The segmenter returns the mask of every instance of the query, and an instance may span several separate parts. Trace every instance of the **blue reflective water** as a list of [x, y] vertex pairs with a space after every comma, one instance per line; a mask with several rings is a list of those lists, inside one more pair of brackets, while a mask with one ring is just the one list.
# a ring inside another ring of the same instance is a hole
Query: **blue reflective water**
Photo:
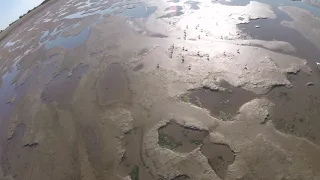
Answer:
[[[61, 34], [71, 28], [75, 28], [81, 24], [79, 22], [70, 26], [62, 28], [56, 27], [51, 33], [48, 31], [43, 32], [39, 42], [44, 44], [46, 49], [56, 48], [54, 47], [62, 46], [68, 49], [73, 49], [79, 45], [84, 44], [88, 37], [90, 32], [90, 27], [95, 24], [99, 23], [103, 18], [105, 14], [110, 14], [118, 16], [124, 16], [136, 18], [147, 18], [157, 10], [157, 7], [153, 6], [147, 7], [142, 3], [136, 4], [134, 5], [120, 6], [120, 3], [115, 3], [114, 5], [106, 9], [102, 9], [102, 7], [91, 9], [84, 11], [77, 12], [68, 16], [67, 16], [62, 19], [72, 19], [83, 18], [89, 16], [98, 14], [100, 17], [98, 21], [93, 21], [87, 25], [87, 27], [79, 34], [74, 36], [62, 37]], [[53, 37], [57, 37], [53, 40], [49, 40]]]
[[131, 17], [138, 18], [144, 18], [148, 17], [152, 14], [157, 10], [157, 7], [154, 6], [146, 7], [142, 4], [138, 4], [133, 8], [125, 9], [124, 11], [116, 15]]
[[44, 42], [45, 38], [49, 35], [49, 30], [48, 30], [44, 32], [43, 33], [40, 38], [40, 42]]
[[102, 16], [106, 14], [113, 14], [119, 11], [116, 15], [123, 16], [127, 16], [137, 18], [145, 18], [149, 16], [154, 13], [157, 9], [155, 6], [147, 7], [142, 3], [140, 3], [133, 6], [132, 5], [128, 6], [128, 5], [123, 7], [118, 4], [117, 6], [112, 6], [106, 9], [98, 9], [93, 11], [91, 10], [87, 11], [83, 11], [77, 12], [67, 16], [63, 18], [66, 19], [71, 19], [82, 18], [93, 15], [98, 15]]
[[88, 37], [90, 32], [89, 27], [88, 27], [83, 30], [78, 35], [65, 37], [58, 36], [57, 38], [53, 40], [49, 40], [45, 42], [45, 46], [47, 50], [48, 49], [55, 48], [55, 47], [62, 46], [68, 49], [72, 49], [82, 44], [84, 44]]

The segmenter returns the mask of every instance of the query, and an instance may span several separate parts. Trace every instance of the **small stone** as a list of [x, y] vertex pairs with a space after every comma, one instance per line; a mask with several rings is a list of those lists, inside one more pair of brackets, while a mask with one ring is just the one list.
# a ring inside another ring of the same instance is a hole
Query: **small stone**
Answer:
[[315, 84], [313, 82], [309, 82], [305, 85], [309, 86], [313, 86]]

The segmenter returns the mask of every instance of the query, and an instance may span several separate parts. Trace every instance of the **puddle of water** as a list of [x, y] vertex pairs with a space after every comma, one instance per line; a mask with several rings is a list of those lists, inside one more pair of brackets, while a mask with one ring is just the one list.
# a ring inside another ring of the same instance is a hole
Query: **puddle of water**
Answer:
[[190, 8], [194, 10], [196, 10], [200, 9], [198, 5], [199, 4], [201, 3], [197, 1], [188, 1], [184, 3], [190, 5]]
[[80, 45], [85, 43], [88, 38], [90, 33], [90, 29], [89, 28], [85, 28], [82, 32], [77, 35], [74, 36], [62, 37], [59, 35], [57, 35], [57, 37], [55, 39], [44, 42], [46, 49], [51, 49], [60, 46], [62, 46], [69, 49], [72, 49]]
[[[275, 40], [287, 42], [296, 48], [297, 52], [291, 52], [288, 54], [295, 56], [306, 59], [311, 66], [315, 70], [314, 64], [319, 61], [320, 53], [319, 49], [311, 42], [299, 32], [296, 30], [282, 25], [281, 22], [284, 18], [278, 19], [262, 19], [254, 20], [247, 24], [239, 24], [238, 27], [246, 34], [255, 39], [270, 41]], [[257, 24], [261, 28], [256, 28]]]
[[222, 144], [213, 143], [208, 140], [208, 138], [204, 139], [204, 144], [205, 145], [201, 146], [201, 150], [202, 154], [206, 156], [208, 160], [208, 162], [211, 167], [217, 174], [223, 180], [226, 176], [229, 165], [233, 164], [233, 163], [235, 159], [235, 154], [232, 150], [228, 145]]
[[79, 83], [82, 75], [87, 71], [88, 67], [89, 66], [84, 66], [80, 64], [72, 71], [72, 75], [73, 76], [69, 77], [69, 71], [65, 70], [60, 73], [54, 77], [46, 87], [42, 93], [41, 96], [41, 100], [46, 103], [56, 102], [57, 103], [59, 108], [64, 109], [70, 109], [70, 104], [73, 97], [73, 94]]
[[165, 148], [166, 148], [179, 152], [183, 152], [185, 153], [190, 152], [198, 147], [203, 143], [203, 139], [208, 135], [208, 132], [204, 130], [195, 129], [193, 128], [185, 127], [177, 123], [173, 120], [172, 119], [169, 123], [162, 127], [158, 129], [159, 137], [159, 145]]
[[225, 121], [228, 120], [232, 120], [232, 119], [239, 109], [244, 103], [248, 102], [256, 97], [254, 93], [247, 91], [241, 88], [234, 87], [227, 83], [228, 82], [224, 82], [220, 85], [228, 90], [224, 91], [213, 91], [209, 89], [201, 88], [203, 89], [194, 90], [190, 91], [187, 95], [188, 96], [186, 101], [188, 101], [195, 105], [209, 110], [211, 115]]
[[[317, 76], [309, 76], [301, 72], [297, 75], [290, 75], [288, 79], [292, 82], [293, 86], [292, 88], [279, 87], [275, 88], [265, 96], [274, 103], [275, 103], [275, 107], [271, 113], [270, 118], [275, 125], [276, 128], [282, 132], [291, 134], [302, 137], [305, 137], [310, 140], [319, 145], [320, 145], [320, 123], [319, 119], [320, 115], [320, 93], [320, 78]], [[307, 86], [308, 81], [314, 83], [314, 85]]]
[[183, 7], [182, 9], [182, 6], [171, 6], [167, 8], [166, 7], [165, 11], [172, 11], [164, 15], [159, 17], [160, 18], [169, 18], [182, 15], [183, 14], [184, 14], [182, 11]]
[[108, 67], [106, 71], [103, 72], [97, 83], [96, 90], [97, 88], [98, 94], [99, 104], [102, 105], [106, 105], [118, 102], [127, 102], [131, 97], [131, 93], [129, 89], [129, 86], [127, 78], [124, 73], [123, 69], [121, 65], [117, 63], [114, 63]]

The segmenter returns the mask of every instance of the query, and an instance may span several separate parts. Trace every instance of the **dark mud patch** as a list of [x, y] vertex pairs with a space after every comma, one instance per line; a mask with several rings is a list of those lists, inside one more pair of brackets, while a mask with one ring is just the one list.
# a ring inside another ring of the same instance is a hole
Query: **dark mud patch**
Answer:
[[133, 68], [133, 71], [138, 71], [142, 69], [143, 69], [144, 65], [145, 64], [141, 63], [139, 64]]
[[29, 171], [31, 170], [33, 161], [32, 156], [35, 149], [34, 147], [24, 147], [22, 139], [23, 139], [26, 130], [26, 126], [23, 124], [19, 124], [14, 130], [12, 137], [8, 139], [5, 143], [3, 147], [3, 151], [1, 157], [2, 171], [3, 169], [4, 176], [9, 176], [10, 174], [13, 178], [17, 180], [21, 180], [25, 179], [25, 177], [29, 176]]
[[124, 139], [125, 153], [122, 158], [120, 163], [119, 172], [122, 176], [130, 176], [132, 180], [148, 180], [155, 179], [151, 174], [148, 169], [143, 160], [142, 149], [141, 150], [142, 145], [143, 133], [141, 129], [133, 129], [125, 135]]
[[223, 121], [232, 120], [241, 106], [246, 103], [250, 101], [257, 96], [253, 93], [248, 91], [241, 88], [234, 87], [225, 82], [221, 85], [227, 90], [223, 91], [217, 91], [206, 88], [202, 88], [194, 90], [189, 91], [186, 95], [182, 96], [182, 100], [189, 102], [199, 107], [209, 110], [212, 116], [217, 117]]
[[159, 138], [159, 145], [162, 147], [170, 149], [178, 152], [182, 152], [185, 153], [190, 152], [198, 147], [203, 143], [203, 139], [208, 135], [208, 131], [204, 130], [200, 130], [195, 128], [186, 127], [179, 124], [173, 120], [172, 120], [164, 126], [160, 128], [159, 128], [158, 132]]
[[65, 70], [58, 74], [53, 77], [53, 78], [43, 91], [41, 95], [41, 100], [46, 103], [56, 102], [57, 103], [59, 108], [64, 109], [70, 109], [71, 102], [73, 97], [73, 93], [74, 93], [81, 79], [81, 77], [87, 70], [88, 68], [89, 67], [81, 64], [76, 67], [75, 67], [72, 72], [72, 76], [69, 72], [69, 70]]
[[183, 14], [184, 14], [182, 11], [183, 7], [182, 9], [182, 6], [171, 6], [165, 9], [166, 13], [167, 11], [171, 11], [169, 12], [164, 15], [159, 17], [160, 18], [169, 18], [182, 15]]
[[220, 178], [224, 179], [226, 176], [229, 165], [230, 165], [234, 162], [235, 158], [235, 154], [229, 146], [225, 144], [221, 144], [213, 143], [208, 140], [208, 138], [204, 139], [204, 144], [205, 145], [201, 146], [201, 150], [202, 154], [206, 156], [208, 160], [208, 162], [211, 167], [217, 174]]
[[121, 65], [117, 63], [114, 63], [109, 66], [103, 73], [100, 77], [97, 82], [96, 88], [98, 93], [98, 98], [100, 106], [101, 105], [107, 105], [118, 102], [125, 102], [129, 101], [131, 97], [131, 93], [129, 89], [129, 83]]
[[197, 1], [188, 1], [184, 3], [187, 4], [190, 6], [190, 9], [197, 10], [201, 8], [197, 5], [199, 5], [201, 3]]
[[180, 175], [176, 177], [170, 180], [188, 180], [191, 178], [189, 176], [185, 175]]
[[[310, 76], [302, 72], [301, 72], [296, 75], [289, 75], [288, 77], [292, 84], [292, 88], [278, 87], [273, 89], [266, 95], [268, 99], [274, 103], [275, 107], [270, 115], [270, 118], [277, 129], [282, 132], [294, 135], [301, 137], [304, 137], [317, 144], [320, 145], [320, 123], [319, 119], [320, 115], [320, 87], [319, 83], [320, 81], [320, 77], [316, 75]], [[308, 82], [312, 82], [313, 86], [308, 86]]]

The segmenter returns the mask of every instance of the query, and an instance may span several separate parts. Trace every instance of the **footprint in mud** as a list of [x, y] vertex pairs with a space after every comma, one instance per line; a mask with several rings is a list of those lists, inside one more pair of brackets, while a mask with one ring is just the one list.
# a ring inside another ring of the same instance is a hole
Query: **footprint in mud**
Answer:
[[5, 177], [10, 175], [16, 180], [22, 180], [26, 178], [24, 177], [29, 177], [29, 170], [31, 170], [32, 166], [32, 161], [33, 157], [32, 155], [36, 147], [38, 147], [38, 143], [28, 144], [23, 144], [22, 140], [24, 136], [26, 130], [26, 126], [23, 124], [19, 124], [14, 130], [13, 136], [9, 138], [5, 143], [3, 147], [3, 151], [1, 156], [3, 173]]
[[[228, 167], [233, 163], [235, 158], [235, 154], [229, 146], [225, 144], [221, 144], [215, 143], [210, 140], [208, 136], [209, 132], [205, 130], [201, 130], [194, 128], [186, 127], [179, 124], [173, 120], [172, 120], [164, 126], [159, 128], [158, 132], [159, 138], [159, 146], [170, 149], [177, 152], [188, 153], [197, 148], [200, 147], [201, 153], [208, 158], [208, 163], [211, 167], [217, 174], [217, 175], [223, 179], [226, 175]], [[182, 175], [175, 178], [176, 179], [189, 179], [189, 176]]]
[[241, 88], [234, 87], [225, 81], [220, 83], [220, 86], [227, 90], [223, 91], [221, 90], [212, 90], [206, 87], [189, 91], [189, 92], [181, 96], [182, 101], [186, 102], [191, 103], [199, 107], [209, 110], [211, 115], [220, 119], [224, 121], [232, 120], [235, 115], [240, 107], [247, 102], [248, 102], [256, 97], [254, 93], [247, 91]]
[[143, 69], [144, 65], [145, 64], [141, 63], [139, 64], [133, 68], [133, 71], [138, 71], [142, 69]]
[[69, 109], [73, 94], [79, 84], [81, 75], [85, 73], [87, 71], [88, 67], [81, 64], [79, 64], [71, 73], [66, 70], [63, 71], [54, 77], [46, 87], [42, 93], [41, 96], [41, 100], [46, 103], [56, 102], [58, 103], [58, 107], [64, 109]]
[[98, 94], [99, 105], [107, 105], [118, 102], [125, 102], [129, 101], [131, 97], [131, 93], [129, 89], [129, 83], [121, 65], [117, 63], [114, 63], [109, 66], [103, 73], [99, 78], [96, 87]]

